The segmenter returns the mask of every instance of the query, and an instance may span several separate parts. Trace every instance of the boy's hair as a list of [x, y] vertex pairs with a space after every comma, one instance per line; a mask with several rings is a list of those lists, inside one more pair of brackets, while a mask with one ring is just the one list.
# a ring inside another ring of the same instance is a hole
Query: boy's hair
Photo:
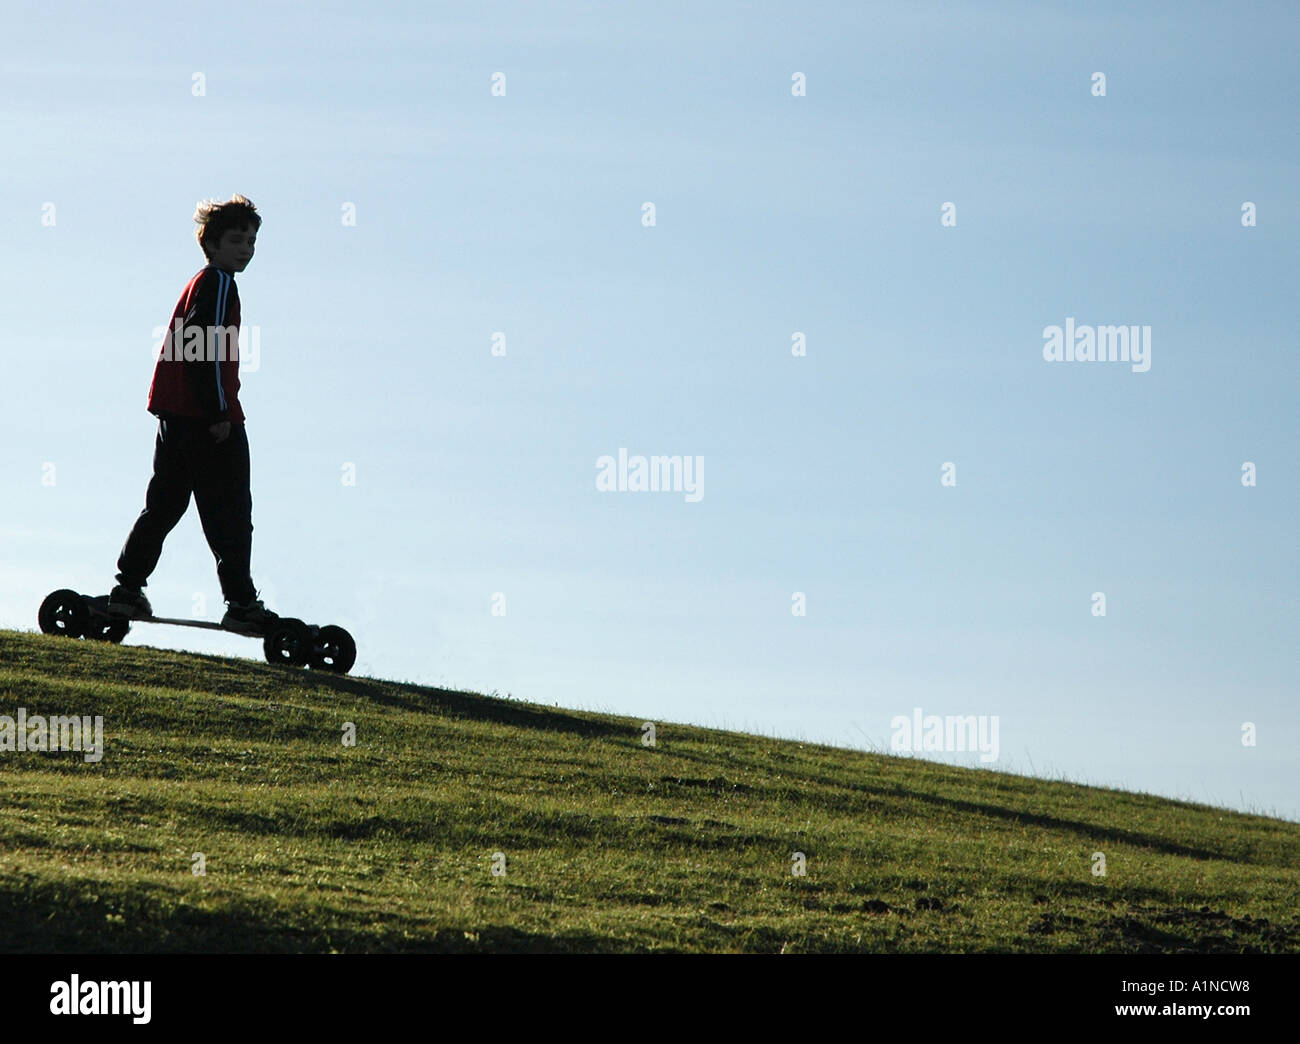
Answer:
[[262, 220], [252, 202], [242, 195], [234, 194], [229, 201], [224, 203], [209, 199], [199, 203], [193, 219], [199, 226], [195, 233], [198, 242], [206, 256], [210, 256], [209, 248], [219, 245], [222, 237], [227, 231], [251, 226], [255, 234], [259, 228]]

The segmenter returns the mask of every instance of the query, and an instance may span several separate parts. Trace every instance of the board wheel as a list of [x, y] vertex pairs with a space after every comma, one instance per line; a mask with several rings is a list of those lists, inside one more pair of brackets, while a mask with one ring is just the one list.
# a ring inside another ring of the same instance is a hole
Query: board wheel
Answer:
[[60, 589], [47, 596], [40, 607], [38, 614], [38, 621], [41, 631], [46, 634], [78, 638], [85, 634], [90, 618], [90, 614], [83, 596], [69, 589]]
[[299, 667], [308, 665], [312, 655], [314, 644], [310, 629], [303, 621], [295, 618], [280, 618], [266, 634], [264, 640], [264, 654], [268, 663]]
[[123, 618], [107, 618], [91, 614], [83, 632], [83, 636], [89, 639], [116, 643], [120, 643], [130, 631], [130, 620]]
[[313, 669], [330, 671], [345, 675], [354, 665], [356, 657], [356, 648], [354, 638], [344, 628], [333, 625], [328, 625], [320, 628], [316, 636], [310, 665]]

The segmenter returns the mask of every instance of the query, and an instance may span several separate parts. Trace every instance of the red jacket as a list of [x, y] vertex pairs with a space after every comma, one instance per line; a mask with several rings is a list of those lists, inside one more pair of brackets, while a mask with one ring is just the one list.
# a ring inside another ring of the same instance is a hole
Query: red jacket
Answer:
[[155, 415], [199, 418], [213, 424], [223, 421], [242, 423], [245, 418], [237, 397], [240, 384], [238, 373], [239, 358], [237, 342], [240, 320], [240, 301], [232, 273], [209, 264], [190, 280], [176, 306], [160, 350], [149, 393], [147, 410]]

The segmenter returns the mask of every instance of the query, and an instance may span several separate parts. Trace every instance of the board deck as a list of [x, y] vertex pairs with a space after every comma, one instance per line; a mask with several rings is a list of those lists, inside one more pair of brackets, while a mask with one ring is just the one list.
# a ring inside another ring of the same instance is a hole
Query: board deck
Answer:
[[43, 600], [37, 615], [42, 634], [121, 643], [134, 624], [145, 623], [219, 631], [261, 641], [267, 662], [274, 665], [304, 667], [346, 675], [356, 663], [355, 639], [345, 629], [336, 625], [315, 626], [297, 618], [272, 616], [265, 627], [239, 628], [205, 620], [149, 616], [118, 616], [108, 612], [109, 595], [90, 596], [65, 588], [54, 591]]
[[206, 621], [166, 618], [151, 616], [150, 617], [130, 618], [130, 623], [155, 623], [227, 631], [231, 633], [239, 633], [223, 628], [220, 624]]
[[243, 637], [264, 637], [260, 632], [235, 630], [214, 622], [190, 619], [170, 618], [153, 616], [145, 617], [112, 617], [107, 612], [107, 597], [100, 596], [86, 600], [93, 613], [119, 620], [126, 619], [133, 625], [137, 623], [154, 623], [166, 625], [215, 630]]

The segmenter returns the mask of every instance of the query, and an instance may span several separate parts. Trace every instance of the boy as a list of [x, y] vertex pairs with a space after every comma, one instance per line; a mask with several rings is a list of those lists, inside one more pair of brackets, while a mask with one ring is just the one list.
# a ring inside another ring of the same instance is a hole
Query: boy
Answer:
[[122, 548], [108, 605], [109, 614], [134, 619], [153, 615], [142, 590], [159, 559], [165, 538], [185, 514], [193, 494], [228, 607], [220, 626], [244, 634], [263, 634], [277, 617], [259, 601], [250, 573], [252, 535], [249, 451], [238, 394], [238, 334], [241, 306], [233, 277], [250, 263], [261, 221], [254, 204], [239, 194], [226, 203], [207, 201], [198, 205], [196, 238], [209, 263], [190, 280], [176, 306], [154, 372], [146, 409], [160, 419], [145, 506]]

